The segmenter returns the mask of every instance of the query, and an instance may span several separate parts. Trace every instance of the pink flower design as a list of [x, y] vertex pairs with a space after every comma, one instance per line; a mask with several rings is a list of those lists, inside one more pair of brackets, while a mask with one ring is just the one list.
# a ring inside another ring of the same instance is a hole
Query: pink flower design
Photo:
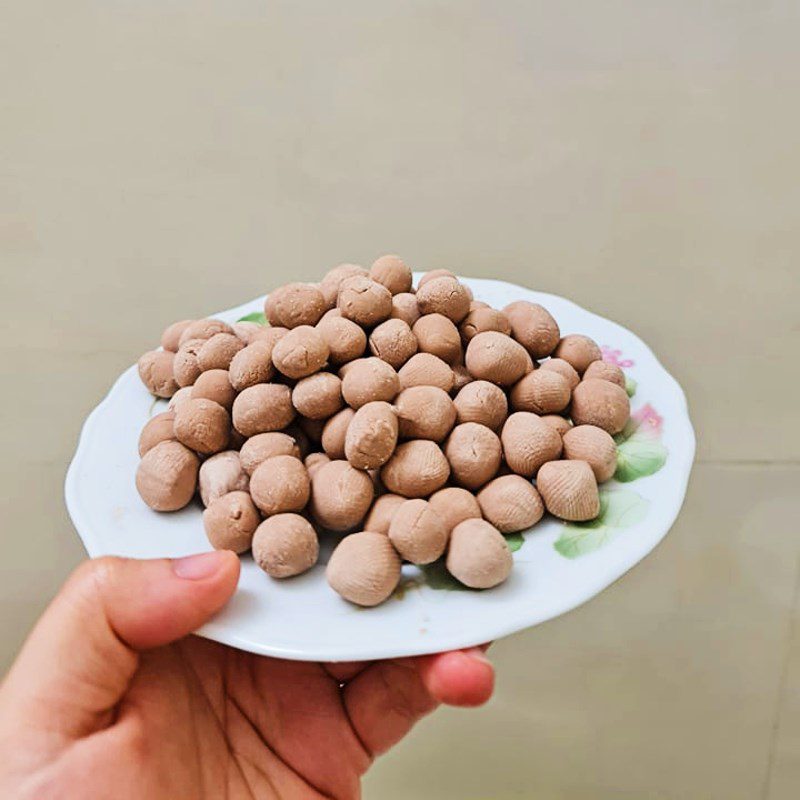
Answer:
[[613, 349], [605, 344], [601, 348], [602, 357], [604, 361], [614, 364], [622, 368], [629, 368], [633, 366], [635, 362], [631, 359], [621, 359], [622, 353], [620, 349]]
[[646, 404], [631, 415], [631, 419], [636, 423], [638, 433], [643, 434], [649, 434], [654, 437], [660, 436], [664, 419], [658, 413], [650, 404]]

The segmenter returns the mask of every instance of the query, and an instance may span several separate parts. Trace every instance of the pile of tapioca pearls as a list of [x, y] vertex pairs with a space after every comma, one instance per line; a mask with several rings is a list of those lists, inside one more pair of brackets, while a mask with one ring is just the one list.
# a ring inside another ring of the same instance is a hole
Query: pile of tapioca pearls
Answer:
[[141, 432], [136, 483], [143, 500], [153, 509], [170, 512], [186, 506], [199, 489], [206, 533], [213, 547], [251, 553], [260, 567], [274, 579], [303, 574], [318, 561], [319, 537], [343, 534], [327, 565], [327, 580], [335, 591], [353, 603], [373, 607], [388, 598], [400, 582], [402, 561], [424, 566], [442, 558], [451, 575], [470, 588], [485, 589], [503, 583], [512, 569], [512, 557], [504, 535], [532, 527], [547, 511], [564, 521], [590, 520], [599, 514], [598, 484], [612, 477], [617, 462], [614, 435], [624, 428], [630, 412], [622, 370], [601, 360], [599, 345], [579, 333], [562, 336], [557, 323], [544, 307], [520, 299], [499, 311], [472, 297], [471, 290], [446, 269], [429, 272], [412, 289], [412, 271], [397, 255], [379, 257], [369, 270], [347, 263], [330, 270], [319, 284], [292, 283], [272, 291], [264, 307], [269, 326], [246, 321], [230, 325], [215, 319], [187, 320], [171, 324], [162, 335], [162, 349], [146, 353], [139, 361], [139, 375], [153, 395], [171, 399], [168, 410], [152, 418]]

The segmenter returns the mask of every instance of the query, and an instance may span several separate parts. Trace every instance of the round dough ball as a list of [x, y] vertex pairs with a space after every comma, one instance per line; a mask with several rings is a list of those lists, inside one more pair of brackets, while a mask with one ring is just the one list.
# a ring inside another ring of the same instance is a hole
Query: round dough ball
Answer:
[[394, 368], [386, 362], [376, 357], [370, 357], [350, 362], [342, 380], [342, 392], [344, 399], [352, 408], [357, 409], [369, 402], [381, 400], [389, 402], [393, 400], [401, 388], [398, 375]]
[[174, 356], [173, 365], [173, 372], [175, 381], [179, 387], [184, 387], [191, 386], [202, 372], [198, 362], [198, 354], [206, 340], [202, 339], [192, 339], [187, 341], [183, 341], [178, 351]]
[[441, 314], [457, 324], [461, 322], [468, 314], [471, 299], [465, 287], [455, 278], [444, 276], [427, 281], [419, 286], [416, 297], [421, 315]]
[[510, 336], [511, 328], [507, 316], [501, 311], [488, 307], [481, 306], [471, 309], [458, 328], [465, 346], [476, 334], [488, 331], [495, 331]]
[[247, 491], [249, 486], [249, 476], [243, 469], [238, 451], [228, 450], [216, 454], [207, 459], [201, 464], [199, 472], [199, 492], [203, 506], [209, 506], [215, 500], [230, 492], [239, 491]]
[[401, 574], [401, 562], [388, 537], [368, 530], [346, 536], [337, 546], [331, 556], [326, 569], [326, 575], [329, 585], [343, 598], [355, 604], [368, 607], [375, 606], [387, 599], [398, 585]]
[[508, 403], [505, 393], [496, 385], [488, 381], [479, 380], [468, 383], [460, 390], [453, 401], [459, 423], [473, 422], [484, 425], [494, 431], [498, 431], [505, 421], [508, 414]]
[[287, 512], [296, 512], [304, 509], [310, 498], [310, 479], [302, 462], [293, 456], [287, 455], [277, 455], [263, 461], [255, 470], [250, 479], [250, 493], [254, 502], [261, 512], [266, 516]]
[[467, 519], [475, 518], [480, 519], [482, 515], [480, 506], [474, 494], [467, 490], [459, 487], [446, 487], [432, 494], [429, 499], [429, 503], [443, 521], [448, 533], [457, 525]]
[[413, 333], [417, 340], [419, 352], [429, 353], [452, 365], [459, 362], [462, 357], [461, 341], [459, 332], [454, 323], [448, 318], [438, 313], [433, 313], [426, 316], [421, 316], [412, 329]]
[[266, 326], [261, 326], [261, 330], [253, 335], [251, 343], [258, 341], [264, 341], [268, 343], [273, 347], [277, 342], [280, 339], [288, 333], [289, 329], [285, 327], [265, 325]]
[[542, 421], [550, 425], [563, 437], [565, 433], [571, 429], [572, 425], [570, 421], [562, 416], [553, 414], [554, 415], [545, 415], [540, 417]]
[[206, 455], [224, 450], [228, 444], [230, 433], [230, 416], [226, 410], [216, 402], [205, 399], [192, 399], [177, 408], [175, 412], [174, 429], [176, 440], [198, 453]]
[[412, 286], [412, 271], [397, 255], [382, 255], [373, 263], [369, 273], [370, 278], [386, 287], [392, 295], [409, 292]]
[[525, 530], [538, 523], [544, 513], [544, 505], [538, 491], [530, 481], [518, 475], [505, 475], [496, 478], [484, 486], [476, 496], [484, 518], [493, 525], [502, 533], [506, 534]]
[[141, 380], [150, 393], [157, 397], [170, 398], [179, 388], [174, 376], [174, 367], [175, 353], [165, 350], [147, 352], [141, 356], [138, 362], [138, 372]]
[[386, 463], [396, 448], [398, 436], [398, 420], [392, 405], [383, 401], [375, 401], [363, 405], [356, 412], [347, 429], [345, 441], [345, 455], [350, 464], [358, 469], [376, 469]]
[[262, 383], [243, 389], [234, 401], [232, 412], [233, 424], [240, 433], [247, 437], [265, 432], [282, 430], [294, 419], [295, 411], [291, 401], [291, 391], [286, 385]]
[[576, 371], [579, 375], [583, 375], [589, 364], [602, 358], [601, 350], [594, 340], [586, 336], [578, 334], [571, 334], [562, 338], [554, 351], [553, 356], [567, 361]]
[[248, 345], [258, 338], [266, 328], [266, 326], [252, 321], [244, 321], [233, 323], [232, 327], [234, 333], [245, 346]]
[[501, 434], [501, 440], [506, 463], [513, 472], [528, 478], [534, 477], [543, 464], [559, 458], [562, 450], [562, 440], [556, 429], [531, 412], [517, 412], [510, 415], [504, 425]]
[[458, 277], [452, 271], [445, 269], [437, 269], [426, 272], [420, 279], [418, 285], [418, 289], [423, 287], [427, 282], [443, 277], [449, 277], [455, 279]]
[[323, 429], [321, 442], [323, 450], [331, 459], [340, 460], [345, 458], [345, 450], [346, 434], [350, 424], [355, 415], [355, 411], [349, 407], [343, 409], [328, 420]]
[[542, 362], [540, 366], [541, 370], [547, 371], [551, 370], [556, 372], [566, 379], [571, 391], [577, 386], [581, 379], [578, 374], [570, 363], [560, 358], [551, 358]]
[[375, 500], [368, 514], [363, 526], [365, 530], [380, 533], [386, 535], [388, 534], [391, 521], [399, 506], [407, 501], [405, 497], [391, 493], [387, 493], [380, 496]]
[[421, 499], [406, 500], [395, 512], [390, 523], [388, 535], [389, 539], [401, 557], [412, 564], [422, 565], [431, 563], [443, 555], [449, 538], [449, 531], [441, 518], [428, 501]]
[[151, 448], [143, 457], [137, 469], [135, 482], [138, 491], [144, 502], [151, 508], [158, 511], [174, 511], [185, 507], [191, 500], [195, 492], [200, 462], [196, 455], [185, 446], [176, 441], [162, 441]]
[[193, 385], [185, 386], [178, 389], [169, 401], [168, 406], [168, 411], [173, 411], [177, 409], [177, 407], [192, 398], [192, 393]]
[[337, 376], [327, 372], [320, 372], [302, 379], [297, 383], [292, 391], [292, 401], [295, 408], [299, 413], [312, 420], [323, 420], [328, 418], [339, 411], [343, 405], [341, 386], [342, 382]]
[[343, 317], [351, 320], [362, 326], [371, 327], [389, 318], [392, 310], [392, 295], [386, 287], [373, 280], [359, 276], [346, 278], [341, 284], [337, 302], [337, 306], [341, 312]]
[[398, 375], [401, 387], [405, 389], [416, 386], [435, 386], [449, 393], [453, 387], [455, 378], [453, 369], [441, 359], [429, 353], [418, 353], [413, 356], [400, 368]]
[[315, 519], [326, 529], [339, 532], [351, 530], [360, 524], [368, 512], [374, 497], [374, 487], [371, 479], [366, 472], [356, 469], [346, 461], [333, 460], [316, 469], [311, 485], [310, 509]]
[[310, 522], [300, 515], [292, 513], [281, 513], [270, 517], [262, 522], [255, 532], [252, 543], [253, 557], [260, 568], [273, 578], [286, 578], [301, 574], [315, 565], [319, 555], [319, 544], [317, 534]]
[[380, 474], [383, 484], [390, 492], [411, 498], [425, 497], [444, 486], [450, 474], [450, 466], [445, 456], [437, 444], [428, 440], [412, 440], [399, 445], [390, 459], [383, 467]]
[[529, 411], [540, 415], [549, 414], [562, 411], [569, 405], [571, 393], [567, 380], [556, 371], [540, 369], [529, 373], [520, 379], [511, 389], [510, 398], [512, 408], [516, 411]]
[[495, 331], [486, 331], [478, 334], [471, 339], [467, 348], [465, 358], [466, 366], [472, 376], [477, 379], [490, 381], [504, 387], [511, 386], [529, 371], [530, 357], [526, 350], [517, 342], [510, 337]]
[[160, 343], [164, 350], [173, 352], [177, 352], [180, 346], [180, 337], [186, 328], [196, 320], [182, 320], [171, 324], [162, 332]]
[[275, 344], [272, 353], [273, 364], [282, 374], [293, 379], [299, 379], [310, 375], [320, 370], [327, 362], [329, 355], [329, 349], [323, 337], [315, 328], [305, 325], [301, 325], [291, 330]]
[[205, 318], [192, 322], [184, 328], [179, 337], [178, 344], [180, 349], [183, 345], [192, 340], [208, 340], [213, 336], [220, 333], [232, 334], [233, 330], [230, 325], [220, 320], [211, 318]]
[[230, 411], [237, 392], [231, 385], [228, 371], [223, 369], [211, 369], [200, 374], [191, 389], [191, 399], [205, 399], [212, 400]]
[[420, 317], [420, 314], [415, 295], [410, 292], [404, 292], [399, 294], [395, 294], [392, 299], [392, 310], [391, 317], [405, 321], [411, 328]]
[[279, 455], [289, 455], [300, 459], [300, 449], [295, 439], [291, 436], [282, 432], [266, 432], [254, 435], [247, 439], [242, 446], [239, 455], [242, 467], [247, 474], [251, 476], [257, 467], [267, 459]]
[[368, 272], [364, 267], [357, 265], [348, 263], [344, 263], [337, 266], [327, 272], [318, 286], [323, 295], [326, 305], [330, 309], [336, 305], [339, 290], [342, 282], [348, 278], [356, 276], [368, 277]]
[[174, 411], [168, 411], [160, 413], [150, 418], [141, 431], [138, 444], [138, 448], [139, 456], [142, 457], [151, 449], [160, 442], [174, 440], [174, 420], [175, 416]]
[[318, 468], [327, 463], [330, 463], [331, 459], [324, 453], [318, 452], [314, 452], [306, 456], [304, 460], [304, 464], [311, 479], [313, 480], [314, 474]]
[[472, 422], [456, 425], [446, 443], [444, 451], [451, 468], [454, 480], [469, 489], [475, 490], [493, 478], [499, 469], [502, 457], [501, 441], [495, 432], [486, 426]]
[[509, 548], [503, 536], [494, 526], [482, 519], [468, 519], [456, 526], [451, 533], [446, 563], [447, 569], [455, 578], [468, 587], [476, 589], [487, 589], [498, 585], [507, 579], [513, 566], [513, 559]]
[[601, 428], [591, 425], [579, 425], [568, 430], [563, 436], [563, 458], [570, 460], [578, 460], [587, 462], [591, 468], [598, 483], [604, 482], [612, 478], [616, 470], [617, 464], [617, 447], [611, 435]]
[[318, 287], [312, 284], [302, 283], [291, 283], [273, 290], [265, 301], [265, 314], [270, 325], [292, 329], [302, 326], [315, 326], [327, 309], [327, 305], [322, 293]]
[[417, 340], [408, 324], [401, 319], [389, 319], [377, 326], [372, 332], [369, 338], [369, 344], [372, 354], [390, 364], [393, 368], [398, 369], [412, 356], [417, 352]]
[[355, 323], [340, 316], [327, 316], [318, 323], [317, 328], [329, 349], [329, 359], [332, 365], [342, 365], [359, 358], [364, 354], [367, 343], [367, 336], [363, 329]]
[[435, 386], [415, 386], [400, 391], [394, 403], [399, 423], [399, 430], [402, 437], [410, 439], [429, 439], [436, 442], [442, 442], [455, 424], [456, 410], [453, 401], [445, 391]]
[[570, 414], [575, 425], [594, 425], [614, 435], [622, 431], [630, 415], [630, 401], [625, 390], [610, 381], [592, 378], [584, 380], [577, 386], [573, 393]]
[[614, 383], [624, 389], [626, 388], [626, 381], [624, 372], [619, 366], [602, 360], [590, 362], [583, 375], [583, 380], [594, 379], [606, 380]]
[[541, 305], [522, 300], [518, 300], [510, 304], [503, 309], [510, 323], [512, 335], [529, 353], [536, 360], [550, 355], [559, 343], [560, 335], [559, 326], [549, 312]]
[[230, 382], [234, 389], [239, 392], [251, 386], [270, 381], [274, 374], [274, 368], [272, 362], [272, 354], [274, 343], [266, 338], [262, 339], [259, 338], [239, 351], [232, 359], [229, 369], [229, 376]]
[[231, 333], [219, 333], [206, 340], [198, 352], [197, 357], [198, 365], [202, 371], [214, 369], [228, 369], [234, 356], [244, 348], [244, 343], [235, 335]]
[[225, 549], [240, 554], [250, 549], [254, 534], [261, 520], [260, 516], [249, 494], [245, 491], [233, 491], [214, 500], [203, 512], [203, 523], [208, 540], [214, 549]]
[[542, 466], [537, 477], [537, 487], [548, 511], [558, 518], [569, 521], [586, 521], [596, 518], [600, 512], [600, 505], [598, 489], [594, 474], [588, 463], [576, 460], [551, 461]]

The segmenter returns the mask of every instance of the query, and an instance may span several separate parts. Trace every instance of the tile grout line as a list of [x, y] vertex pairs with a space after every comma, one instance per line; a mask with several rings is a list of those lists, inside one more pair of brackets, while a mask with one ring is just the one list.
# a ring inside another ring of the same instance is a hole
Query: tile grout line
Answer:
[[771, 789], [772, 777], [775, 764], [775, 754], [780, 728], [781, 715], [784, 697], [787, 689], [789, 664], [791, 657], [793, 645], [798, 629], [797, 621], [800, 602], [800, 556], [798, 556], [791, 605], [786, 648], [782, 662], [778, 688], [777, 698], [770, 735], [768, 757], [761, 796], [761, 800], [769, 800]]

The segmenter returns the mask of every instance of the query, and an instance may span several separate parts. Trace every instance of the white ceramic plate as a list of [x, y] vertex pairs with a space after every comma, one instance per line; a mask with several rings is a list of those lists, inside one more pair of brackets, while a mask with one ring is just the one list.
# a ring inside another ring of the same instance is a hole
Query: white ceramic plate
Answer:
[[[479, 592], [462, 589], [441, 570], [404, 567], [404, 580], [395, 596], [375, 609], [360, 609], [341, 599], [325, 583], [323, 562], [303, 575], [286, 581], [271, 580], [246, 556], [239, 587], [230, 604], [198, 633], [202, 636], [256, 653], [291, 659], [326, 661], [373, 659], [431, 653], [483, 643], [553, 618], [582, 604], [612, 583], [649, 553], [668, 532], [682, 505], [694, 455], [695, 442], [683, 391], [642, 341], [625, 328], [591, 313], [564, 299], [493, 280], [465, 279], [477, 298], [499, 308], [518, 298], [542, 303], [555, 316], [563, 333], [585, 333], [604, 346], [604, 357], [621, 365], [637, 387], [631, 401], [634, 423], [626, 433], [616, 479], [602, 486], [604, 512], [598, 522], [572, 526], [548, 517], [529, 532], [511, 538], [515, 563], [510, 580], [491, 591]], [[88, 417], [65, 482], [68, 511], [91, 557], [109, 554], [141, 558], [174, 557], [210, 549], [203, 530], [199, 503], [174, 514], [158, 514], [144, 505], [134, 486], [139, 431], [150, 415], [163, 409], [140, 384], [135, 365], [121, 375], [103, 402]], [[263, 307], [263, 297], [214, 316], [230, 322]], [[329, 549], [323, 548], [322, 562], [326, 561]]]

